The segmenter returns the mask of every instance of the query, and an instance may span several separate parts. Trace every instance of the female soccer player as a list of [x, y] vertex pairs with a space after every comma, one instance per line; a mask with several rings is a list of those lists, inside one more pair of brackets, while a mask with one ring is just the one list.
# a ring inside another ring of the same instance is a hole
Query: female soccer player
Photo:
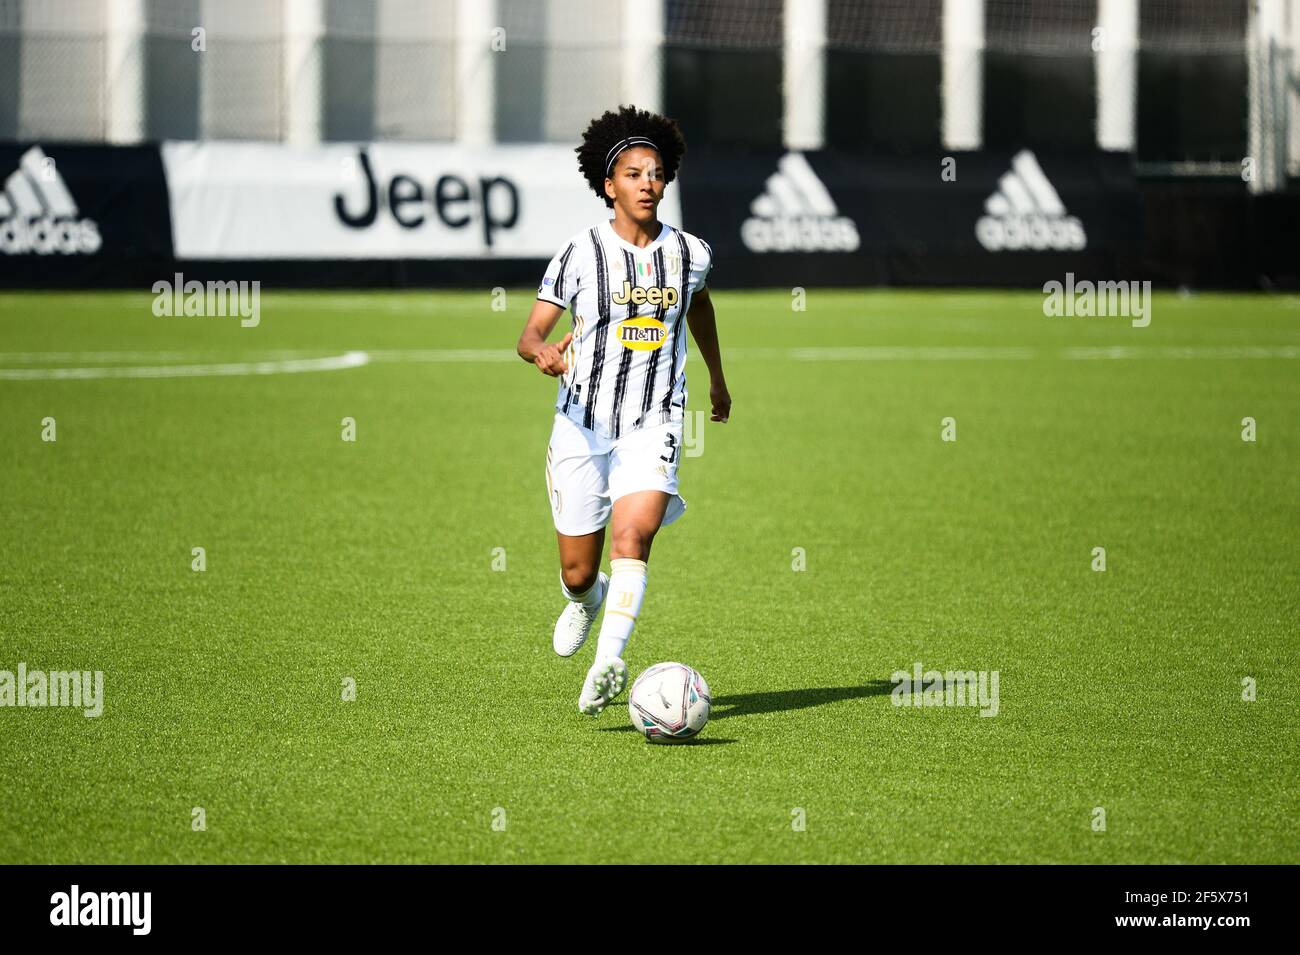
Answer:
[[[567, 603], [554, 628], [553, 647], [560, 656], [573, 656], [583, 645], [604, 602], [596, 655], [580, 692], [579, 711], [595, 717], [624, 689], [628, 672], [622, 656], [641, 607], [647, 583], [647, 563], [656, 531], [680, 517], [687, 505], [677, 492], [686, 397], [686, 324], [710, 372], [711, 421], [727, 422], [732, 404], [724, 378], [713, 309], [705, 283], [713, 258], [707, 243], [657, 220], [657, 209], [686, 149], [676, 121], [628, 105], [591, 121], [577, 150], [580, 172], [613, 212], [612, 217], [572, 237], [549, 263], [516, 350], [520, 356], [560, 382], [546, 465], [546, 479], [559, 547], [562, 590]], [[571, 309], [572, 329], [556, 344], [546, 342], [565, 308]], [[599, 572], [606, 527], [612, 521], [610, 575]]]

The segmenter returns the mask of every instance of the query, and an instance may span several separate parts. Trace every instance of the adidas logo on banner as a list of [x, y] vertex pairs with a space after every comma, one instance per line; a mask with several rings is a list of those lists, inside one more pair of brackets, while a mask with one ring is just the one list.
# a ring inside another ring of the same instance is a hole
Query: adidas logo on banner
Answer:
[[20, 157], [18, 169], [8, 176], [0, 193], [0, 252], [7, 254], [93, 254], [100, 249], [102, 242], [97, 223], [90, 219], [80, 219], [78, 208], [55, 165], [38, 146], [34, 146]]
[[1086, 235], [1082, 224], [1077, 217], [1066, 214], [1065, 206], [1030, 150], [1022, 150], [1012, 158], [1011, 171], [1000, 177], [997, 190], [985, 202], [986, 214], [978, 220], [975, 231], [978, 241], [987, 251], [1016, 250], [1083, 250], [1086, 245]]
[[765, 191], [750, 204], [752, 216], [744, 221], [741, 228], [742, 242], [752, 252], [853, 252], [859, 247], [860, 241], [856, 226], [850, 218], [840, 215], [829, 193], [801, 153], [788, 153], [779, 160], [777, 173], [766, 179]]

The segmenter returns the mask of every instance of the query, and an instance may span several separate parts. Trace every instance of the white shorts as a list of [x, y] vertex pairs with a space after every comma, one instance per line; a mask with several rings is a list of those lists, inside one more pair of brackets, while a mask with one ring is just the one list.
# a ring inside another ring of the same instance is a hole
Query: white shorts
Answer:
[[616, 439], [609, 439], [585, 428], [557, 411], [547, 453], [546, 480], [555, 527], [559, 533], [570, 536], [590, 534], [606, 526], [611, 516], [613, 502], [630, 493], [649, 490], [662, 491], [671, 495], [661, 527], [673, 523], [685, 511], [686, 503], [677, 492], [678, 482], [677, 472], [682, 452], [682, 426], [681, 421], [637, 429]]

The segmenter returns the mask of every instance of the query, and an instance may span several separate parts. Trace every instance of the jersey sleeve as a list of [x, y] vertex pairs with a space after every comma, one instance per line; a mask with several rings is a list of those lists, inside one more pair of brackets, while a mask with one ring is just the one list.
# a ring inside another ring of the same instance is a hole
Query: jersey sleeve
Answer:
[[554, 304], [562, 308], [569, 308], [578, 291], [579, 283], [579, 267], [576, 251], [576, 243], [571, 242], [553, 257], [547, 267], [537, 291], [537, 299]]
[[697, 241], [701, 247], [704, 253], [697, 261], [692, 263], [691, 271], [696, 274], [691, 275], [691, 292], [696, 292], [705, 287], [713, 265], [713, 252], [708, 243], [697, 237]]

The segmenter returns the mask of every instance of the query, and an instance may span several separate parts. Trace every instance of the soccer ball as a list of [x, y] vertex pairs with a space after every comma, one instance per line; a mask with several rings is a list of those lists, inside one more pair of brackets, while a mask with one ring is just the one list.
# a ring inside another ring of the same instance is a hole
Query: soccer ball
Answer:
[[634, 683], [629, 694], [629, 714], [633, 726], [652, 742], [679, 742], [693, 737], [702, 730], [710, 718], [711, 696], [707, 683], [697, 671], [681, 663], [667, 662], [654, 665], [644, 671]]

